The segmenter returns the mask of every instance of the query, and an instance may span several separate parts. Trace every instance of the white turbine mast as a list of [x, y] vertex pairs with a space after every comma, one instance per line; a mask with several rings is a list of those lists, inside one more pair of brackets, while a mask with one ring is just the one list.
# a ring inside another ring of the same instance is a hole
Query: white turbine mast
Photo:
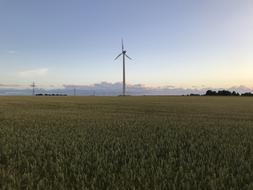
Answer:
[[113, 60], [117, 60], [122, 54], [123, 60], [123, 94], [121, 95], [125, 96], [126, 94], [126, 82], [125, 67], [125, 57], [126, 57], [131, 60], [133, 60], [126, 54], [127, 52], [124, 48], [124, 43], [122, 38], [122, 52]]

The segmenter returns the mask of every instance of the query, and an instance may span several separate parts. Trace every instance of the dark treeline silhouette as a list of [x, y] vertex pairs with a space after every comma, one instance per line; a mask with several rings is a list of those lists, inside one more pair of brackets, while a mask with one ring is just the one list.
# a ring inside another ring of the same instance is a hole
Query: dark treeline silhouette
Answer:
[[253, 96], [253, 93], [249, 92], [242, 94], [240, 95], [242, 96]]
[[199, 94], [194, 94], [192, 93], [188, 96], [202, 96]]
[[218, 92], [210, 90], [208, 90], [205, 95], [208, 96], [240, 96], [240, 94], [239, 93], [234, 91], [232, 92], [231, 92], [227, 90], [219, 90]]
[[248, 92], [240, 94], [239, 93], [234, 91], [232, 92], [231, 92], [227, 90], [220, 90], [218, 91], [208, 90], [205, 95], [206, 96], [253, 96], [253, 94], [250, 92]]
[[36, 96], [67, 96], [67, 94], [36, 94]]

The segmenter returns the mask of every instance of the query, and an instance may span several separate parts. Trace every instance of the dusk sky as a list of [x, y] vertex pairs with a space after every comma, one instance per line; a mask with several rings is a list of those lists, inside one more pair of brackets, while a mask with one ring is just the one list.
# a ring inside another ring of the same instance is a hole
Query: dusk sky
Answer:
[[122, 82], [122, 60], [113, 61], [121, 50], [121, 40], [123, 36], [128, 54], [133, 60], [127, 60], [127, 84], [144, 84], [148, 86], [166, 86], [170, 85], [178, 87], [189, 88], [193, 86], [202, 87], [227, 87], [243, 85], [253, 88], [253, 0], [247, 0], [123, 0], [0, 0], [0, 84], [9, 85], [29, 85], [34, 81], [44, 87], [52, 85], [57, 86], [66, 85], [89, 85], [103, 81], [112, 82]]

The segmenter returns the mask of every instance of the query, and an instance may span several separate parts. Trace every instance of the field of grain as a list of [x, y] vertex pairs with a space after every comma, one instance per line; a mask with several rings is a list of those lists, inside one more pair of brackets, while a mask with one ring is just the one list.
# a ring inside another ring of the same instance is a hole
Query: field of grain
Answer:
[[0, 189], [143, 189], [253, 189], [253, 98], [241, 97], [0, 97]]

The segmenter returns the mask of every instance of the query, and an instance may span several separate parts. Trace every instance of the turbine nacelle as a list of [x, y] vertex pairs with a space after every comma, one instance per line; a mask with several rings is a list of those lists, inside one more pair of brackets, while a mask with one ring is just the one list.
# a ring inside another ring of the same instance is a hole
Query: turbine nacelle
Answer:
[[128, 52], [124, 49], [124, 45], [123, 40], [122, 38], [122, 53], [121, 53], [113, 60], [117, 60], [121, 55], [125, 56], [129, 59], [132, 60], [132, 58], [130, 58], [126, 53]]

